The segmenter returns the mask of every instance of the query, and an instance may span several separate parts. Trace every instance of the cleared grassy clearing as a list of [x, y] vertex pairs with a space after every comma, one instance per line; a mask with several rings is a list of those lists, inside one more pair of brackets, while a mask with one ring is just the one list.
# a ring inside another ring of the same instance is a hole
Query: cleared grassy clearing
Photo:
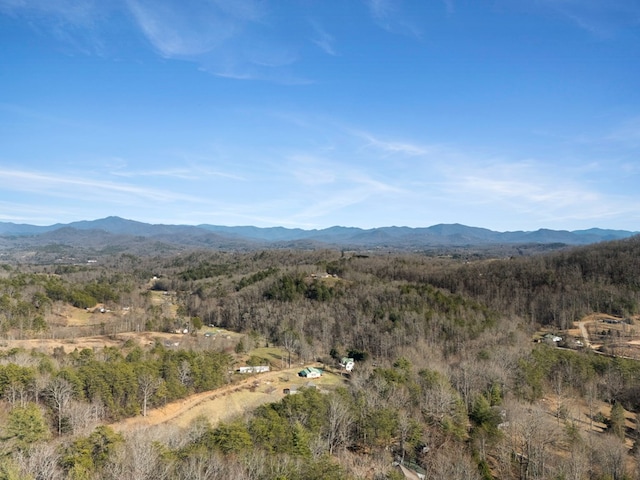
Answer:
[[[140, 416], [123, 420], [112, 425], [114, 429], [124, 432], [146, 427], [164, 424], [174, 425], [186, 429], [196, 418], [203, 417], [213, 424], [246, 414], [262, 404], [280, 401], [285, 395], [284, 388], [294, 390], [305, 387], [309, 382], [305, 379], [297, 376], [298, 367], [281, 371], [274, 371], [262, 374], [242, 375], [238, 374], [236, 378], [237, 382], [213, 391], [199, 393], [156, 409], [149, 411], [147, 417]], [[313, 384], [322, 390], [329, 390], [334, 389], [343, 384], [344, 380], [339, 374], [327, 372], [321, 378], [313, 380]]]

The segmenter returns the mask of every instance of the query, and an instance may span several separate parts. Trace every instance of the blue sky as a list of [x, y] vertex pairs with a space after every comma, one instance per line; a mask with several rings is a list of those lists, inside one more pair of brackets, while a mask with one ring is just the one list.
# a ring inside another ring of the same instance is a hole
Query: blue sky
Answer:
[[501, 230], [609, 228], [640, 231], [640, 3], [636, 0], [47, 0], [0, 0], [0, 221], [45, 225], [115, 215], [150, 223], [279, 226], [312, 229], [338, 225], [368, 228], [393, 225], [428, 226], [440, 223], [458, 223]]

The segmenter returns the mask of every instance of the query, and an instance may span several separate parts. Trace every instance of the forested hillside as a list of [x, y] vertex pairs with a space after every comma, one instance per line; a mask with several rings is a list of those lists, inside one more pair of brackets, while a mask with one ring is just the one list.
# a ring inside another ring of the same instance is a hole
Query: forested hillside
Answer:
[[[489, 259], [460, 254], [446, 255], [278, 250], [244, 253], [197, 251], [156, 258], [120, 253], [90, 264], [0, 264], [0, 478], [13, 479], [311, 479], [404, 479], [399, 463], [429, 479], [607, 479], [640, 478], [637, 466], [640, 404], [640, 363], [629, 355], [602, 355], [615, 351], [605, 343], [596, 350], [568, 342], [573, 324], [592, 314], [608, 315], [612, 326], [593, 323], [591, 331], [628, 344], [632, 353], [640, 306], [640, 237], [533, 256]], [[265, 363], [264, 351], [277, 349], [280, 361], [268, 360], [274, 370], [292, 365], [314, 365], [341, 376], [338, 386], [321, 390], [310, 387], [219, 424], [200, 417], [186, 429], [166, 426], [118, 432], [111, 423], [238, 380], [237, 365]], [[103, 339], [104, 347], [85, 348], [80, 339], [93, 335]], [[344, 355], [356, 360], [352, 373], [342, 371], [337, 363]], [[126, 333], [132, 334], [117, 347], [105, 346]], [[230, 333], [211, 342], [213, 328]], [[563, 338], [561, 343], [541, 337], [550, 332]], [[63, 339], [67, 341], [47, 351], [45, 344]], [[166, 340], [180, 334], [180, 342]]]

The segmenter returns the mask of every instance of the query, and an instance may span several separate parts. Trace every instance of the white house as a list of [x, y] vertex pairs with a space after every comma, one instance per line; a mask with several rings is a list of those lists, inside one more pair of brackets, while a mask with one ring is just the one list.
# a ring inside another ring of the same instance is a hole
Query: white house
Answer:
[[298, 372], [299, 377], [312, 378], [318, 378], [322, 376], [323, 372], [322, 370], [317, 368], [312, 367], [308, 367]]
[[353, 358], [343, 357], [340, 361], [340, 366], [346, 370], [348, 372], [352, 371], [353, 367], [354, 367], [355, 363]]

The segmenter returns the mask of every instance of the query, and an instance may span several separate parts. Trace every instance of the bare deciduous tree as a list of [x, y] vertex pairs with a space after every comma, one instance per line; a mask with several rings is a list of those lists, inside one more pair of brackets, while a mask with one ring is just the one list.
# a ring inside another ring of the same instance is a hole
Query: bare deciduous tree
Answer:
[[518, 478], [524, 480], [530, 480], [548, 478], [550, 468], [551, 450], [559, 437], [557, 426], [551, 423], [543, 410], [536, 406], [526, 407], [519, 405], [513, 405], [508, 410], [509, 420], [507, 432], [510, 438], [513, 455], [518, 465]]
[[561, 462], [560, 469], [561, 476], [567, 480], [582, 480], [588, 477], [590, 469], [590, 454], [587, 446], [584, 442], [580, 441], [578, 442], [574, 442], [570, 451], [566, 458]]
[[604, 478], [609, 478], [612, 480], [621, 480], [626, 478], [626, 470], [625, 463], [627, 459], [627, 450], [623, 441], [614, 435], [609, 434], [594, 438], [592, 458], [596, 467]]
[[126, 438], [125, 444], [121, 446], [113, 457], [107, 463], [103, 469], [104, 477], [109, 480], [163, 480], [171, 478], [171, 465], [162, 461], [159, 451], [155, 445], [153, 436], [149, 430], [139, 430]]
[[139, 388], [142, 398], [143, 416], [147, 416], [147, 412], [148, 402], [151, 397], [158, 389], [162, 384], [162, 378], [157, 377], [150, 373], [143, 373], [138, 379]]
[[90, 404], [73, 400], [71, 400], [68, 406], [67, 411], [69, 421], [69, 425], [73, 433], [83, 433], [93, 429], [104, 417], [105, 412], [105, 408], [101, 401], [95, 400]]
[[298, 347], [299, 343], [299, 337], [297, 333], [292, 330], [288, 329], [282, 333], [281, 338], [281, 343], [283, 348], [287, 351], [288, 357], [288, 368], [291, 368], [291, 355], [294, 350]]
[[180, 381], [183, 386], [188, 386], [191, 382], [191, 366], [189, 362], [185, 359], [180, 364], [178, 368], [178, 376]]
[[224, 461], [214, 454], [200, 455], [191, 455], [187, 460], [178, 467], [176, 473], [178, 480], [226, 480], [228, 477], [227, 469]]
[[333, 454], [336, 449], [342, 447], [348, 442], [349, 436], [349, 432], [354, 421], [354, 419], [347, 402], [337, 395], [332, 395], [329, 402], [326, 437], [329, 454]]
[[71, 400], [73, 392], [73, 387], [67, 380], [61, 377], [54, 377], [48, 385], [45, 391], [52, 404], [56, 414], [57, 422], [57, 428], [59, 436], [62, 432], [62, 425], [64, 416], [67, 412], [67, 408]]
[[9, 402], [13, 407], [18, 403], [20, 407], [24, 407], [29, 399], [29, 394], [28, 390], [23, 383], [17, 382], [12, 382], [7, 385], [4, 396]]
[[[467, 453], [461, 450], [456, 451], [447, 449], [438, 451], [434, 453], [428, 466], [426, 478], [430, 480], [439, 480], [443, 479], [458, 480], [480, 480], [480, 476], [477, 466]], [[451, 460], [455, 457], [455, 461]]]
[[63, 473], [59, 466], [59, 454], [57, 450], [57, 446], [51, 443], [40, 442], [33, 445], [26, 451], [18, 451], [14, 454], [14, 458], [22, 474], [27, 475], [31, 478], [38, 479], [57, 480], [63, 478]]
[[443, 380], [439, 380], [433, 385], [425, 389], [424, 393], [422, 406], [429, 416], [438, 420], [442, 420], [444, 416], [452, 414], [455, 409], [456, 403], [458, 399], [456, 392]]

